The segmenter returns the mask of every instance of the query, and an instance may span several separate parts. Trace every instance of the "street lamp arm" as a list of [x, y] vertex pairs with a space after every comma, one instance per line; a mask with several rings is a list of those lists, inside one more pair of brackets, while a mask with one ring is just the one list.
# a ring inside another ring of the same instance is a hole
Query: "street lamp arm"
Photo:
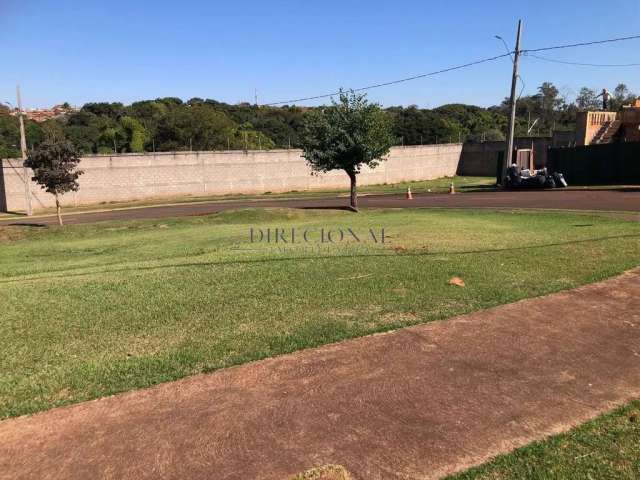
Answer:
[[507, 43], [504, 39], [504, 38], [498, 35], [494, 35], [494, 37], [502, 42], [506, 50], [509, 54], [513, 64], [514, 61], [512, 51], [509, 47]]

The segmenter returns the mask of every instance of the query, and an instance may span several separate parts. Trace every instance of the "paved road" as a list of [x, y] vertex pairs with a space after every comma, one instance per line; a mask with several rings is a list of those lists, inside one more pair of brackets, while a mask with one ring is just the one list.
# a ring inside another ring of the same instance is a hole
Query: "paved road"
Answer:
[[[428, 194], [418, 195], [411, 201], [405, 199], [403, 195], [375, 195], [362, 197], [359, 201], [362, 207], [406, 208], [425, 207], [476, 208], [530, 208], [553, 209], [622, 211], [640, 212], [640, 189], [620, 189], [618, 190], [587, 191], [567, 190], [513, 192], [509, 191], [466, 193], [454, 195], [442, 194]], [[66, 224], [89, 223], [101, 221], [175, 217], [212, 214], [223, 210], [254, 207], [321, 208], [340, 208], [348, 204], [347, 198], [329, 197], [325, 198], [278, 200], [250, 200], [188, 204], [182, 204], [65, 215]], [[0, 225], [5, 224], [53, 224], [57, 222], [54, 215], [32, 219], [25, 218], [0, 221]]]
[[281, 480], [318, 464], [342, 464], [358, 480], [426, 479], [438, 477], [485, 461], [490, 457], [573, 426], [640, 395], [640, 269], [609, 281], [446, 320], [325, 346], [65, 408], [0, 422], [0, 479], [162, 479]]

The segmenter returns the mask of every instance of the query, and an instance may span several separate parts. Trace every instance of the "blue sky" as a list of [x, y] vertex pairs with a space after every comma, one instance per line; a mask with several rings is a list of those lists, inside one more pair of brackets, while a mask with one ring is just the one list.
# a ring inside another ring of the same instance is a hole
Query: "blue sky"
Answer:
[[[130, 101], [167, 96], [212, 98], [231, 103], [253, 100], [255, 88], [262, 103], [331, 92], [338, 87], [352, 88], [423, 73], [505, 52], [503, 46], [493, 35], [502, 35], [512, 46], [518, 17], [524, 20], [523, 49], [636, 34], [640, 33], [640, 1], [488, 1], [437, 2], [424, 0], [368, 1], [228, 1], [184, 0], [180, 1], [0, 0], [0, 49], [3, 66], [0, 78], [0, 101], [15, 101], [15, 85], [20, 82], [26, 107], [48, 106], [65, 101], [78, 105], [91, 101]], [[415, 104], [431, 108], [445, 103], [460, 102], [486, 106], [498, 103], [509, 93], [511, 63], [507, 58], [457, 72], [369, 91], [369, 98], [386, 106]], [[553, 64], [525, 57], [521, 68], [526, 93], [533, 93], [541, 81], [550, 80], [571, 98], [583, 86], [613, 89], [619, 81], [640, 92], [640, 68], [592, 68]], [[557, 59], [596, 63], [640, 63], [640, 40], [617, 44], [552, 52], [546, 55]]]

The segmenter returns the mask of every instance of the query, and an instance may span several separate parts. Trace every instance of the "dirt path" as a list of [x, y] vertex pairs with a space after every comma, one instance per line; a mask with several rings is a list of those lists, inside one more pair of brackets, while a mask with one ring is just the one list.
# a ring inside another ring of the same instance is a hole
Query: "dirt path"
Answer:
[[358, 480], [434, 478], [485, 461], [489, 457], [577, 424], [640, 395], [640, 269], [609, 281], [456, 318], [304, 351], [105, 399], [0, 422], [0, 479], [162, 478], [167, 479], [281, 479], [320, 464], [341, 464]]
[[[373, 195], [360, 198], [359, 203], [361, 207], [395, 208], [437, 207], [444, 208], [526, 208], [635, 212], [640, 220], [640, 189], [627, 189], [597, 190], [508, 191], [465, 193], [456, 195], [440, 194], [415, 195], [412, 201], [406, 200], [403, 195]], [[65, 215], [65, 224], [90, 223], [101, 221], [175, 217], [211, 214], [230, 209], [258, 207], [319, 208], [339, 208], [347, 205], [348, 199], [332, 196], [320, 198], [279, 200], [250, 200], [167, 205]], [[17, 224], [57, 224], [55, 215], [30, 219], [26, 217], [4, 220], [0, 220], [0, 225]]]

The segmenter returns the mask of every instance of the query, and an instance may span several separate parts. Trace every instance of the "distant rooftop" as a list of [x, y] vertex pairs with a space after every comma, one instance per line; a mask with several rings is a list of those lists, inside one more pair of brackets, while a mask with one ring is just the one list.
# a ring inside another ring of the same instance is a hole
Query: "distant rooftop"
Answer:
[[[62, 105], [56, 105], [51, 108], [47, 109], [46, 108], [38, 109], [28, 109], [24, 111], [24, 115], [30, 120], [37, 122], [42, 122], [63, 116], [73, 112], [74, 110], [73, 108]], [[19, 110], [15, 109], [11, 111], [11, 115], [17, 116]]]

